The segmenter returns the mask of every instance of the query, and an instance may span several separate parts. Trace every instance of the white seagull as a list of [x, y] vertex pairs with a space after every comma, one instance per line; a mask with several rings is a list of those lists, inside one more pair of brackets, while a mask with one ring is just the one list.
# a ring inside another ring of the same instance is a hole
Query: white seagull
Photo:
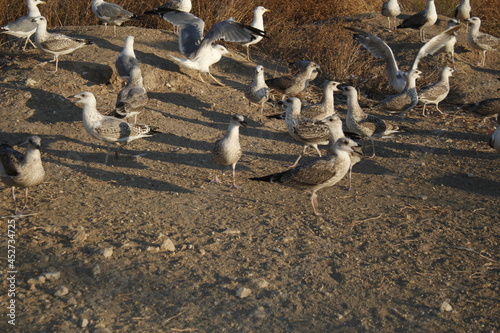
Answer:
[[36, 47], [30, 39], [31, 35], [35, 33], [37, 26], [34, 22], [30, 21], [35, 17], [42, 16], [37, 6], [40, 4], [45, 4], [45, 1], [37, 0], [27, 0], [26, 3], [28, 8], [28, 12], [26, 16], [21, 17], [10, 23], [0, 28], [2, 30], [1, 33], [11, 35], [20, 38], [24, 38], [26, 39], [25, 43], [23, 47], [23, 51], [25, 50], [27, 45], [28, 41], [35, 47]]
[[114, 36], [116, 36], [116, 26], [119, 26], [123, 23], [132, 19], [136, 19], [138, 17], [131, 12], [124, 9], [120, 6], [116, 4], [107, 2], [103, 0], [92, 0], [91, 7], [92, 11], [97, 18], [105, 24], [105, 32], [107, 28], [107, 24], [113, 25], [114, 31]]
[[393, 26], [396, 26], [396, 18], [401, 12], [400, 6], [397, 0], [388, 0], [384, 2], [381, 10], [381, 14], [386, 17], [387, 17], [389, 26], [389, 30], [391, 30], [391, 20], [389, 19], [393, 18], [394, 22]]
[[245, 90], [245, 97], [249, 100], [249, 104], [253, 103], [260, 104], [261, 108], [261, 116], [263, 113], [264, 104], [269, 98], [269, 88], [265, 82], [264, 73], [264, 67], [261, 65], [257, 65], [255, 68], [255, 76], [253, 81], [249, 84]]
[[[254, 17], [252, 23], [249, 25], [252, 27], [265, 32], [264, 27], [263, 14], [270, 11], [270, 10], [263, 7], [264, 6], [259, 6], [254, 9]], [[251, 61], [249, 47], [259, 42], [263, 39], [263, 36], [258, 36], [253, 40], [242, 45], [246, 47], [247, 51], [247, 60]]]
[[134, 36], [126, 36], [125, 41], [124, 48], [115, 61], [115, 65], [118, 75], [124, 79], [128, 79], [129, 77], [130, 71], [133, 66], [138, 64], [134, 50]]
[[409, 17], [402, 22], [397, 28], [404, 28], [419, 29], [419, 32], [422, 43], [425, 41], [425, 29], [435, 24], [438, 17], [435, 5], [434, 0], [427, 0], [427, 3], [425, 9]]

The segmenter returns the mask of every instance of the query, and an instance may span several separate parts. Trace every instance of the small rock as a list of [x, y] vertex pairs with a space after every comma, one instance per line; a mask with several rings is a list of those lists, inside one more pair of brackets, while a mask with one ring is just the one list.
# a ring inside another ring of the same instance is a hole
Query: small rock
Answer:
[[112, 256], [113, 252], [113, 248], [111, 246], [110, 248], [106, 248], [102, 250], [102, 253], [105, 258], [110, 258]]
[[101, 272], [99, 264], [96, 264], [93, 268], [92, 272], [93, 272], [94, 277], [100, 275], [101, 273]]
[[68, 294], [69, 292], [68, 288], [64, 286], [63, 285], [60, 289], [55, 292], [54, 296], [59, 297], [63, 296]]
[[233, 235], [238, 235], [242, 232], [240, 230], [234, 229], [227, 229], [223, 231], [224, 234]]
[[43, 276], [48, 280], [58, 280], [60, 278], [61, 274], [58, 270], [57, 272], [52, 272], [44, 273]]
[[260, 306], [254, 311], [253, 316], [259, 319], [263, 319], [266, 318], [266, 312], [263, 306]]
[[467, 175], [469, 178], [473, 178], [477, 176], [473, 173], [467, 173]]
[[175, 252], [175, 246], [171, 239], [169, 238], [168, 238], [164, 240], [160, 246], [160, 249], [163, 251]]
[[420, 195], [416, 196], [416, 198], [421, 200], [424, 201], [428, 199], [429, 198], [425, 195]]
[[159, 252], [160, 248], [156, 246], [149, 246], [146, 250], [146, 251], [151, 252]]
[[200, 249], [198, 250], [199, 252], [202, 256], [206, 254], [206, 251], [204, 249]]
[[448, 312], [452, 311], [453, 308], [452, 307], [449, 303], [445, 301], [445, 302], [442, 303], [440, 307], [440, 311], [443, 312]]
[[80, 327], [82, 328], [86, 328], [88, 326], [89, 322], [90, 321], [86, 318], [84, 318], [81, 320]]
[[44, 276], [37, 276], [39, 277], [29, 279], [28, 282], [28, 284], [33, 285], [37, 284], [41, 284], [45, 283], [46, 279]]
[[76, 306], [77, 304], [76, 298], [74, 297], [70, 297], [72, 298], [68, 299], [67, 304], [70, 305]]
[[99, 327], [97, 328], [92, 332], [95, 333], [111, 333], [111, 330], [107, 328], [103, 327]]
[[240, 298], [245, 298], [249, 296], [252, 292], [251, 289], [243, 287], [241, 288], [239, 288], [236, 292], [236, 296]]
[[252, 281], [254, 286], [260, 289], [263, 289], [268, 288], [269, 284], [269, 282], [263, 279], [256, 279]]

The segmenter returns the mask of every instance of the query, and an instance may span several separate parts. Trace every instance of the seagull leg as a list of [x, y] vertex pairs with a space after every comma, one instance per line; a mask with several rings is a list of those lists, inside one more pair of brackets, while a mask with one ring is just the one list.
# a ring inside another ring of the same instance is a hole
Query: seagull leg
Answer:
[[204, 83], [206, 83], [206, 82], [202, 77], [201, 72], [198, 72], [200, 81]]
[[316, 150], [320, 158], [321, 156], [322, 158], [322, 156], [321, 152], [317, 146], [316, 144], [314, 147]]
[[371, 136], [370, 139], [372, 147], [372, 155], [369, 157], [367, 158], [371, 158], [375, 157], [375, 149], [374, 142]]
[[250, 46], [246, 46], [247, 52], [247, 60], [250, 61], [251, 61], [249, 49]]
[[297, 166], [299, 162], [303, 155], [305, 155], [306, 150], [308, 146], [306, 145], [304, 145], [302, 153], [300, 154], [294, 163], [295, 164], [290, 165], [289, 168], [293, 168]]
[[56, 65], [55, 63], [55, 68], [54, 72], [57, 72], [58, 68], [58, 56], [55, 56], [55, 61]]
[[113, 25], [114, 29], [114, 32], [113, 37], [116, 37], [116, 25]]
[[219, 81], [209, 72], [208, 71], [209, 76], [219, 85], [222, 86], [226, 86], [223, 84]]
[[26, 188], [24, 189], [25, 195], [25, 202], [23, 207], [22, 210], [23, 211], [27, 208], [28, 198], [28, 188]]
[[235, 170], [236, 162], [232, 164], [232, 169], [233, 183], [231, 187], [235, 189], [239, 188], [241, 187], [236, 185]]
[[351, 183], [352, 173], [352, 164], [349, 168], [349, 185], [346, 189], [345, 187], [345, 190], [350, 191], [352, 187], [352, 181]]
[[215, 172], [215, 176], [214, 177], [210, 182], [210, 183], [217, 184], [221, 183], [221, 181], [218, 176], [219, 170], [219, 168], [216, 168]]
[[310, 199], [313, 210], [315, 216], [323, 216], [324, 214], [318, 212], [317, 209], [318, 205], [317, 194], [314, 192], [312, 192]]
[[441, 114], [446, 114], [440, 110], [438, 106], [438, 104], [436, 104], [436, 110]]
[[110, 143], [107, 143], [107, 148], [105, 160], [104, 164], [107, 165], [108, 161], [109, 154], [110, 150]]
[[18, 210], [17, 203], [15, 195], [15, 187], [13, 186], [12, 185], [11, 190], [13, 199], [15, 207], [15, 214], [17, 214], [21, 211]]
[[425, 112], [426, 106], [425, 102], [423, 108], [422, 112], [422, 116], [425, 117], [426, 117]]
[[30, 39], [31, 38], [27, 37], [24, 45], [22, 49], [22, 51], [25, 51], [26, 49], [27, 44]]

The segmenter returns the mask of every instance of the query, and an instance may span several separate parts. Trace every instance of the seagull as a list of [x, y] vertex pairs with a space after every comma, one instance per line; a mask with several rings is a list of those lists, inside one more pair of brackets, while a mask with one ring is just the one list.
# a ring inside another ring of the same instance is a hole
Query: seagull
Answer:
[[121, 143], [125, 144], [129, 142], [140, 138], [149, 137], [159, 132], [156, 127], [139, 124], [130, 124], [123, 120], [114, 117], [101, 115], [96, 108], [96, 97], [90, 92], [83, 92], [71, 97], [77, 98], [76, 103], [83, 104], [83, 124], [85, 129], [90, 135], [99, 140], [107, 142], [107, 151], [104, 164], [107, 164], [111, 143]]
[[[254, 28], [259, 30], [264, 31], [264, 29], [263, 14], [270, 11], [270, 10], [263, 7], [263, 6], [259, 6], [254, 9], [254, 18], [250, 26]], [[250, 54], [249, 49], [250, 45], [253, 45], [259, 42], [263, 39], [263, 36], [257, 36], [256, 38], [251, 41], [244, 44], [242, 45], [246, 47], [247, 51], [247, 60], [250, 61]]]
[[386, 17], [387, 17], [389, 26], [389, 30], [391, 30], [391, 23], [390, 19], [393, 18], [394, 22], [394, 26], [396, 26], [396, 18], [401, 12], [400, 6], [397, 0], [388, 0], [384, 2], [381, 10], [381, 14]]
[[497, 116], [497, 124], [498, 124], [496, 129], [491, 136], [489, 140], [489, 143], [490, 147], [494, 148], [499, 154], [500, 152], [500, 111], [499, 114]]
[[500, 110], [500, 98], [490, 98], [476, 103], [472, 103], [463, 105], [462, 108], [463, 109], [470, 112], [474, 112], [483, 115], [487, 116], [491, 116], [497, 113], [498, 110]]
[[117, 98], [116, 105], [113, 116], [119, 118], [127, 118], [134, 117], [134, 124], [136, 123], [138, 114], [144, 109], [148, 102], [148, 98], [146, 90], [143, 85], [143, 80], [141, 71], [138, 65], [134, 65], [130, 71], [130, 77], [125, 88], [120, 91]]
[[285, 95], [296, 95], [306, 89], [312, 74], [315, 70], [318, 70], [319, 66], [315, 63], [311, 61], [308, 64], [305, 70], [300, 72], [296, 74], [273, 78], [265, 80], [266, 84], [271, 88], [279, 91], [283, 94], [282, 99], [284, 99]]
[[309, 118], [315, 120], [321, 120], [333, 115], [336, 113], [334, 106], [334, 92], [339, 91], [338, 86], [341, 82], [331, 81], [326, 81], [323, 85], [323, 95], [322, 100], [318, 103], [305, 106], [302, 106], [301, 111], [301, 115], [306, 118]]
[[190, 13], [174, 11], [166, 9], [159, 11], [164, 19], [173, 24], [180, 27], [179, 40], [179, 50], [187, 59], [170, 56], [171, 58], [182, 66], [199, 71], [199, 77], [202, 82], [205, 82], [201, 76], [201, 72], [206, 73], [219, 85], [225, 86], [210, 74], [209, 67], [219, 61], [222, 56], [229, 53], [227, 49], [221, 45], [213, 45], [212, 43], [219, 40], [242, 43], [251, 41], [260, 36], [265, 36], [265, 32], [242, 24], [233, 20], [232, 18], [215, 24], [203, 38], [204, 21]]
[[[455, 62], [454, 49], [457, 42], [457, 39], [456, 34], [457, 34], [456, 30], [452, 30], [453, 34], [453, 35], [444, 45], [441, 49], [445, 54], [445, 58], [447, 56], [446, 55], [450, 55], [452, 61], [453, 67], [454, 69], [455, 67]], [[447, 23], [447, 30], [454, 27], [455, 26], [459, 26], [459, 22], [455, 19], [449, 19]], [[458, 29], [460, 28], [455, 28]]]
[[419, 29], [420, 37], [422, 42], [426, 41], [425, 40], [425, 29], [435, 24], [437, 20], [437, 13], [435, 5], [434, 0], [427, 0], [427, 3], [425, 9], [409, 17], [402, 22], [397, 28], [404, 28]]
[[[338, 115], [333, 115], [322, 120], [328, 127], [330, 132], [329, 143], [327, 150], [328, 154], [333, 154], [335, 151], [335, 144], [339, 138], [347, 137], [346, 136], [343, 131], [342, 126], [342, 121]], [[357, 151], [353, 147], [353, 151], [349, 153], [350, 157], [349, 178], [349, 185], [347, 190], [351, 190], [352, 186], [351, 180], [352, 176], [352, 167], [361, 161], [362, 154]]]
[[[242, 151], [239, 140], [239, 127], [242, 126], [246, 127], [247, 123], [242, 115], [236, 114], [231, 116], [228, 129], [224, 137], [216, 141], [211, 154], [213, 161], [217, 164], [223, 166], [231, 165], [233, 180], [232, 188], [238, 188], [235, 182], [235, 167], [242, 154]], [[221, 183], [216, 174], [212, 182], [217, 183]]]
[[404, 118], [406, 113], [411, 110], [417, 105], [418, 101], [418, 95], [416, 89], [416, 79], [419, 78], [422, 72], [416, 69], [412, 69], [407, 76], [407, 82], [405, 88], [401, 93], [387, 97], [386, 99], [382, 100], [380, 104], [381, 108], [391, 113], [399, 113], [401, 118]]
[[285, 119], [288, 132], [293, 139], [302, 143], [303, 145], [303, 150], [291, 167], [297, 166], [301, 158], [305, 154], [307, 147], [313, 147], [317, 152], [320, 158], [322, 155], [317, 145], [327, 145], [329, 142], [329, 128], [319, 121], [314, 120], [302, 117], [300, 113], [301, 111], [301, 100], [295, 97], [289, 97], [287, 100], [279, 102], [285, 107], [286, 111]]
[[482, 67], [485, 65], [485, 57], [486, 51], [495, 51], [498, 44], [498, 38], [488, 34], [480, 32], [479, 30], [481, 23], [481, 19], [477, 17], [473, 17], [467, 20], [472, 26], [469, 31], [468, 38], [468, 43], [473, 49], [482, 51], [482, 60], [478, 65]]
[[[85, 39], [73, 38], [62, 34], [50, 33], [47, 30], [47, 22], [46, 18], [42, 16], [39, 16], [31, 20], [38, 26], [35, 33], [35, 43], [38, 48], [47, 53], [54, 55], [54, 59], [49, 62], [56, 62], [54, 73], [58, 71], [58, 56], [68, 54], [84, 46], [93, 44], [93, 41]], [[42, 66], [48, 62], [44, 62], [39, 65]]]
[[[292, 74], [295, 74], [301, 72], [306, 71], [308, 66], [311, 61], [305, 60], [298, 60], [293, 62], [289, 62], [288, 67]], [[315, 80], [319, 73], [320, 67], [318, 64], [316, 67], [317, 68], [312, 71], [310, 76], [307, 82], [306, 87], [307, 89], [307, 85], [311, 82]]]
[[460, 4], [455, 8], [454, 16], [460, 23], [461, 19], [462, 21], [466, 21], [467, 25], [467, 31], [468, 29], [468, 22], [467, 20], [471, 18], [471, 9], [470, 0], [461, 0]]
[[264, 67], [261, 65], [257, 65], [255, 68], [255, 76], [253, 81], [249, 84], [245, 90], [245, 96], [249, 101], [249, 106], [251, 103], [260, 104], [261, 106], [261, 116], [263, 113], [264, 104], [269, 98], [269, 88], [265, 82], [264, 73]]
[[[405, 88], [407, 79], [406, 77], [408, 73], [400, 70], [397, 63], [392, 50], [383, 40], [376, 36], [356, 28], [346, 27], [345, 28], [354, 32], [353, 38], [361, 44], [376, 58], [382, 58], [386, 64], [386, 70], [389, 80], [389, 85], [398, 92], [402, 92]], [[429, 55], [432, 55], [444, 47], [447, 48], [450, 40], [457, 40], [455, 35], [460, 26], [453, 26], [434, 37], [421, 47], [415, 58], [411, 68], [416, 70], [421, 59]]]
[[349, 155], [353, 151], [352, 147], [358, 146], [355, 142], [347, 138], [341, 138], [336, 141], [334, 152], [325, 158], [319, 158], [297, 166], [284, 172], [277, 173], [262, 177], [249, 178], [253, 180], [273, 183], [277, 183], [297, 189], [306, 191], [311, 193], [310, 201], [313, 209], [314, 215], [319, 216], [323, 216], [318, 211], [317, 191], [323, 188], [333, 186], [345, 176], [349, 169], [351, 161]]
[[44, 181], [45, 177], [45, 171], [42, 164], [40, 151], [41, 139], [39, 136], [30, 136], [23, 144], [27, 144], [27, 152], [23, 154], [15, 150], [9, 145], [4, 143], [0, 145], [0, 180], [8, 186], [11, 186], [12, 195], [15, 206], [15, 214], [19, 214], [15, 193], [15, 187], [23, 188], [25, 193], [25, 203], [22, 210], [26, 209], [28, 198], [28, 188], [38, 185]]
[[36, 47], [30, 39], [31, 35], [35, 33], [37, 26], [34, 22], [30, 21], [34, 18], [41, 16], [41, 14], [37, 6], [40, 4], [45, 4], [45, 1], [37, 0], [27, 0], [26, 3], [28, 8], [28, 12], [26, 16], [21, 17], [14, 21], [0, 28], [2, 30], [1, 33], [11, 35], [20, 38], [25, 38], [26, 40], [22, 50], [25, 51], [28, 42], [30, 42], [33, 47]]
[[107, 2], [102, 0], [92, 0], [91, 7], [92, 11], [97, 18], [104, 23], [105, 31], [106, 31], [108, 23], [113, 25], [114, 31], [114, 36], [116, 36], [116, 26], [119, 26], [123, 23], [132, 19], [137, 19], [138, 17], [132, 13], [124, 9], [120, 6], [116, 4]]
[[436, 109], [442, 114], [444, 113], [439, 109], [438, 105], [442, 100], [446, 98], [449, 92], [450, 88], [449, 82], [449, 78], [454, 71], [451, 67], [444, 67], [440, 74], [440, 79], [434, 83], [422, 87], [418, 96], [420, 102], [424, 102], [424, 106], [422, 111], [422, 115], [425, 116], [425, 108], [427, 104], [432, 104], [436, 105]]
[[[152, 9], [152, 10], [147, 11], [143, 14], [154, 15], [158, 15], [163, 18], [162, 11], [165, 10], [171, 10], [176, 11], [185, 12], [189, 13], [190, 12], [192, 8], [192, 4], [191, 0], [171, 0], [160, 6]], [[177, 31], [176, 30], [177, 26], [174, 26], [174, 32], [179, 32]]]
[[347, 112], [346, 123], [348, 130], [360, 135], [362, 139], [369, 138], [371, 142], [373, 152], [371, 156], [373, 158], [375, 155], [375, 149], [373, 139], [374, 136], [383, 136], [398, 132], [400, 130], [398, 126], [388, 123], [377, 117], [370, 114], [366, 114], [360, 106], [358, 100], [358, 95], [356, 89], [351, 86], [342, 86], [341, 89], [347, 98], [348, 111]]
[[126, 36], [125, 41], [124, 48], [115, 61], [115, 65], [118, 75], [124, 79], [128, 79], [131, 68], [135, 65], [137, 65], [137, 61], [134, 50], [134, 36]]

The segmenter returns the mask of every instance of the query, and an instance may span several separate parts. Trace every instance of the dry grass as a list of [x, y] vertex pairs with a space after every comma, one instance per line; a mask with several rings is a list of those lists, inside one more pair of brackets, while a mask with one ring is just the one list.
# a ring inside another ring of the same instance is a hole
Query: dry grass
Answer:
[[[372, 60], [368, 58], [363, 61], [359, 61], [363, 53], [357, 52], [359, 46], [352, 42], [350, 35], [343, 31], [340, 24], [322, 24], [322, 20], [334, 20], [341, 24], [341, 17], [368, 12], [379, 12], [383, 0], [331, 0], [327, 1], [307, 0], [267, 1], [229, 0], [194, 0], [192, 13], [205, 19], [207, 28], [221, 20], [232, 17], [241, 22], [250, 23], [252, 19], [252, 11], [255, 6], [262, 5], [272, 10], [265, 16], [266, 30], [272, 38], [257, 46], [274, 58], [285, 61], [299, 59], [313, 59], [320, 63], [327, 77], [344, 80], [349, 72], [355, 76], [368, 71]], [[41, 6], [41, 11], [47, 18], [50, 26], [87, 25], [96, 25], [98, 21], [90, 10], [90, 0], [49, 0], [46, 4]], [[472, 0], [474, 14], [483, 19], [483, 30], [495, 35], [500, 35], [500, 0]], [[7, 23], [25, 14], [25, 1], [0, 0], [0, 22]], [[114, 2], [135, 13], [141, 13], [162, 4], [167, 0], [136, 1], [132, 0], [112, 0]], [[145, 15], [142, 19], [124, 24], [149, 28], [170, 29], [170, 25], [157, 17]], [[435, 3], [439, 14], [451, 16], [459, 0], [440, 0]], [[405, 12], [414, 12], [424, 8], [427, 0], [399, 0]], [[477, 5], [481, 1], [481, 8]]]

